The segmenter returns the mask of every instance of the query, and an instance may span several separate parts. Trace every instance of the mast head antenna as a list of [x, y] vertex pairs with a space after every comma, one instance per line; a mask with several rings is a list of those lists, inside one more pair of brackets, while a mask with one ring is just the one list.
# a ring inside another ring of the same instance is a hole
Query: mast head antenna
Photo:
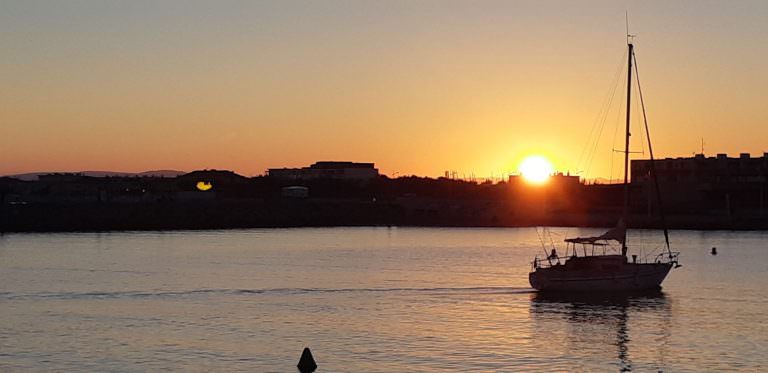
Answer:
[[628, 11], [625, 11], [625, 18], [626, 30], [627, 44], [632, 44], [634, 40], [635, 34], [630, 34], [629, 30]]

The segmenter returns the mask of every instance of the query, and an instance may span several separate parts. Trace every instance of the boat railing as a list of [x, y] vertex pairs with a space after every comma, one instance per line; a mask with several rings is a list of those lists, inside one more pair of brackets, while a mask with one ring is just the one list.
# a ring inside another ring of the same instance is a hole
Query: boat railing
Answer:
[[678, 257], [680, 253], [681, 252], [674, 251], [670, 251], [668, 252], [662, 252], [657, 255], [656, 256], [654, 260], [655, 263], [672, 263], [676, 265], [677, 266], [679, 266], [678, 261]]
[[[572, 255], [560, 256], [555, 252], [543, 258], [536, 255], [531, 264], [533, 270], [540, 268], [547, 268], [565, 264], [565, 261], [570, 258], [577, 257], [585, 257], [605, 255], [603, 252], [603, 254], [586, 252], [586, 255], [578, 255], [572, 251]], [[656, 255], [653, 260], [648, 260], [648, 256], [646, 256], [639, 258], [635, 255], [631, 255], [633, 263], [671, 263], [678, 266], [678, 257], [680, 253], [675, 251], [663, 252]]]
[[588, 243], [579, 243], [568, 241], [566, 241], [565, 254], [561, 256], [554, 247], [551, 252], [551, 253], [542, 258], [537, 255], [532, 263], [533, 269], [540, 268], [546, 268], [557, 265], [564, 264], [566, 260], [572, 257], [582, 257], [608, 255], [610, 250], [619, 252], [619, 249], [613, 246], [606, 240], [599, 240]]
[[557, 265], [564, 264], [564, 259], [562, 262], [559, 257], [555, 258], [539, 258], [537, 255], [532, 262], [532, 269], [543, 268], [548, 268]]

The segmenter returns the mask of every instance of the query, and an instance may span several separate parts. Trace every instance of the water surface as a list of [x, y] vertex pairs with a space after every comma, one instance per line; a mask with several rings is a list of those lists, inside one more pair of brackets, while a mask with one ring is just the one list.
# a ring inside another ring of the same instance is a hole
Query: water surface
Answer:
[[[47, 234], [6, 234], [0, 238], [0, 370], [65, 371], [139, 371], [156, 370], [292, 372], [304, 346], [312, 347], [320, 372], [569, 371], [758, 371], [768, 369], [768, 327], [762, 322], [768, 314], [768, 264], [764, 259], [766, 232], [716, 232], [676, 231], [671, 234], [684, 266], [670, 273], [662, 292], [625, 297], [545, 297], [532, 291], [526, 279], [531, 258], [544, 250], [536, 229], [327, 228], [222, 231]], [[662, 244], [656, 231], [631, 231], [630, 241], [647, 256]], [[553, 242], [558, 245], [564, 235], [596, 234], [596, 230], [551, 228]], [[718, 247], [719, 256], [709, 255], [712, 246]]]

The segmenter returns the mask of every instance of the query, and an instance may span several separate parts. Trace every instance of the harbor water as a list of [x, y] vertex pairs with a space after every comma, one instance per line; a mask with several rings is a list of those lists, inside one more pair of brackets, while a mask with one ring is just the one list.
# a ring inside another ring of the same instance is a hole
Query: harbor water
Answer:
[[[671, 238], [683, 266], [670, 272], [661, 292], [623, 296], [542, 296], [531, 289], [527, 278], [532, 258], [556, 247], [561, 250], [563, 237], [601, 233], [594, 229], [542, 228], [316, 228], [159, 232], [4, 234], [0, 239], [0, 371], [214, 371], [293, 372], [304, 347], [310, 347], [321, 372], [353, 372], [632, 371], [643, 372], [768, 371], [768, 243], [768, 232], [672, 231]], [[650, 260], [664, 244], [660, 231], [634, 230], [629, 233], [630, 251]]]

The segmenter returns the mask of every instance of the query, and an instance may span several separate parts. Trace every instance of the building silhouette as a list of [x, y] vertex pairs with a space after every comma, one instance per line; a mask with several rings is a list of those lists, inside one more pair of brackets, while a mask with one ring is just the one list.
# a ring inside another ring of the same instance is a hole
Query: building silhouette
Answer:
[[[735, 213], [743, 214], [762, 215], [765, 209], [768, 175], [768, 153], [764, 153], [761, 157], [751, 157], [749, 153], [742, 153], [737, 157], [730, 157], [721, 153], [712, 158], [698, 153], [694, 157], [658, 159], [653, 162], [664, 200], [665, 209], [668, 205], [672, 212], [699, 212], [731, 215]], [[651, 176], [651, 160], [633, 160], [631, 166], [631, 176], [632, 184], [638, 186], [643, 191], [641, 197], [635, 201], [638, 208], [643, 209], [641, 205], [645, 204], [645, 210], [650, 211], [654, 209], [653, 186]]]
[[268, 171], [268, 176], [273, 178], [290, 180], [333, 179], [346, 180], [367, 181], [377, 178], [379, 175], [378, 169], [374, 168], [374, 163], [360, 163], [345, 161], [318, 161], [308, 167], [298, 168], [270, 168]]

